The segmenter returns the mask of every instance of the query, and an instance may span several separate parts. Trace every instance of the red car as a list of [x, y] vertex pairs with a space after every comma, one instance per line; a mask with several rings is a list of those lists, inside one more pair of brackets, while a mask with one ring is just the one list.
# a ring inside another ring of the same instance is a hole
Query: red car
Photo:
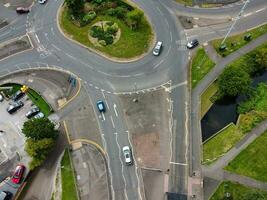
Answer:
[[17, 165], [17, 166], [12, 177], [12, 179], [11, 179], [14, 184], [19, 184], [23, 178], [23, 176], [25, 169], [26, 169], [24, 165]]

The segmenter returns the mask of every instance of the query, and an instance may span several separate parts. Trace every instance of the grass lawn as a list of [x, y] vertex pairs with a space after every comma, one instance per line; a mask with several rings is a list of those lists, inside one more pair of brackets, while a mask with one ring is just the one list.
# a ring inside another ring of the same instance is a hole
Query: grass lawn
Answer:
[[191, 72], [191, 76], [192, 88], [194, 88], [203, 77], [215, 66], [215, 64], [208, 56], [205, 52], [204, 48], [199, 48], [197, 51], [196, 55], [193, 57], [192, 61]]
[[[68, 18], [67, 11], [68, 9], [64, 8], [62, 14], [60, 21], [61, 26], [63, 31], [73, 39], [84, 45], [98, 50], [108, 55], [109, 56], [121, 58], [131, 58], [142, 54], [148, 51], [151, 42], [152, 36], [152, 30], [148, 22], [144, 18], [139, 28], [135, 31], [132, 30], [123, 22], [114, 17], [108, 16], [98, 15], [95, 20], [94, 20], [89, 24], [83, 27], [79, 27], [73, 24]], [[111, 21], [116, 22], [121, 30], [121, 36], [118, 42], [114, 44], [103, 47], [96, 47], [89, 41], [88, 36], [88, 32], [91, 26], [99, 21]]]
[[224, 168], [227, 170], [239, 174], [253, 178], [257, 180], [267, 182], [266, 170], [267, 168], [267, 153], [266, 149], [267, 143], [267, 131], [264, 133], [256, 139], [233, 160]]
[[192, 6], [193, 4], [193, 0], [176, 0], [176, 2], [183, 4], [187, 6]]
[[[216, 191], [210, 198], [209, 200], [222, 200], [226, 199], [241, 200], [262, 200], [267, 199], [267, 192], [265, 191], [249, 187], [236, 183], [234, 183], [229, 181], [226, 181], [222, 182]], [[232, 198], [227, 198], [225, 197], [226, 193], [230, 193], [231, 197]]]
[[61, 162], [61, 166], [62, 184], [62, 200], [78, 200], [77, 195], [75, 183], [75, 179], [73, 169], [71, 163], [69, 152], [68, 150], [65, 150], [65, 152]]
[[217, 135], [210, 139], [206, 141], [203, 145], [203, 164], [208, 165], [215, 161], [222, 156], [232, 148], [243, 136], [242, 132], [237, 128], [235, 124], [231, 123], [229, 126], [219, 132]]
[[218, 90], [218, 85], [214, 82], [202, 93], [201, 98], [201, 118], [205, 117], [204, 116], [210, 108], [211, 107], [213, 103], [210, 99]]
[[[44, 100], [44, 98], [35, 91], [33, 89], [29, 89], [29, 93], [28, 91], [27, 95], [32, 101], [41, 111], [42, 112], [47, 116], [53, 111], [50, 107], [48, 103]], [[12, 90], [4, 90], [4, 92], [7, 96], [11, 96], [16, 92], [23, 86], [19, 84], [7, 84], [3, 86], [11, 86], [13, 87]]]
[[[223, 39], [223, 38], [221, 39], [213, 40], [212, 43], [213, 46], [216, 50], [221, 56], [226, 56], [237, 50], [245, 45], [251, 41], [266, 33], [267, 33], [267, 24], [266, 24], [259, 27], [246, 32], [229, 37], [226, 39], [225, 43], [227, 47], [228, 48], [224, 51], [220, 51], [219, 48]], [[244, 36], [248, 34], [251, 34], [252, 38], [250, 41], [246, 41], [244, 40]], [[230, 45], [233, 43], [235, 45]]]
[[40, 95], [35, 91], [31, 89], [30, 89], [28, 93], [27, 94], [27, 95], [32, 101], [45, 115], [46, 116], [48, 116], [52, 111], [52, 110], [48, 104], [41, 95]]

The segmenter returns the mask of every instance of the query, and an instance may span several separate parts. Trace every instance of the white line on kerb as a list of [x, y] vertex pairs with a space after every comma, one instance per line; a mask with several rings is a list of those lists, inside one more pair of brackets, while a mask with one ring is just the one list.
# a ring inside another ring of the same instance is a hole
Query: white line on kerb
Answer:
[[180, 163], [174, 162], [170, 162], [170, 164], [178, 165], [187, 166], [189, 164], [185, 163]]
[[118, 114], [116, 108], [116, 104], [113, 105], [114, 111], [116, 116], [118, 116]]

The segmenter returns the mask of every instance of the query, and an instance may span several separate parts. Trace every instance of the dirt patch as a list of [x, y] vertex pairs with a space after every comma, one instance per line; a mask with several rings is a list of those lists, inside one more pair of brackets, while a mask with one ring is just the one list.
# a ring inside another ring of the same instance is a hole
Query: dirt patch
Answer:
[[[170, 148], [168, 148], [170, 142], [170, 138], [169, 125], [168, 121], [170, 113], [168, 111], [168, 106], [169, 104], [167, 100], [169, 94], [162, 89], [148, 93], [125, 95], [120, 96], [122, 102], [127, 123], [129, 130], [134, 147], [134, 151], [136, 159], [140, 167], [149, 167], [154, 168], [167, 169], [169, 164]], [[135, 102], [133, 101], [135, 98]]]
[[142, 174], [144, 181], [145, 195], [147, 200], [160, 200], [164, 199], [164, 178], [165, 174], [163, 172], [151, 170], [142, 169]]
[[4, 58], [15, 54], [20, 52], [31, 48], [32, 47], [28, 37], [26, 36], [24, 36], [15, 40], [11, 40], [6, 42], [2, 44], [0, 44], [0, 60]]
[[185, 16], [178, 16], [178, 18], [182, 25], [185, 29], [191, 29], [195, 27], [205, 27], [215, 25], [226, 23], [231, 21], [231, 19], [226, 19], [228, 18], [223, 19], [219, 19], [201, 18], [196, 18]]

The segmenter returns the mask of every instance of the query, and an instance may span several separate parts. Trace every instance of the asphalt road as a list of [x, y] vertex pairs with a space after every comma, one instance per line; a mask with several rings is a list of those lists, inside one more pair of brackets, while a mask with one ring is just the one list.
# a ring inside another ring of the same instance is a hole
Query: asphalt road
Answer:
[[[95, 113], [99, 118], [98, 122], [101, 130], [103, 142], [106, 151], [111, 179], [111, 188], [113, 199], [142, 199], [142, 185], [140, 181], [137, 165], [129, 167], [124, 165], [120, 149], [125, 145], [131, 146], [127, 127], [123, 117], [123, 112], [116, 94], [143, 90], [157, 87], [169, 81], [173, 84], [170, 89], [173, 103], [173, 120], [172, 151], [170, 162], [169, 192], [178, 193], [182, 199], [186, 199], [188, 191], [189, 159], [189, 138], [190, 134], [188, 124], [189, 97], [187, 84], [188, 58], [189, 53], [185, 46], [187, 39], [183, 29], [177, 20], [176, 14], [198, 17], [204, 17], [223, 18], [236, 16], [242, 5], [236, 4], [235, 6], [216, 9], [206, 9], [188, 8], [177, 4], [170, 0], [165, 1], [157, 0], [148, 0], [144, 1], [134, 0], [144, 11], [153, 25], [157, 40], [163, 41], [163, 50], [161, 56], [155, 57], [149, 52], [144, 58], [137, 61], [128, 63], [119, 63], [108, 60], [66, 39], [59, 31], [57, 25], [57, 11], [64, 0], [50, 0], [44, 5], [34, 4], [29, 15], [18, 15], [13, 11], [0, 7], [0, 17], [8, 18], [10, 25], [0, 29], [0, 42], [23, 35], [27, 33], [33, 42], [34, 49], [0, 61], [0, 76], [16, 70], [37, 67], [43, 68], [49, 66], [60, 68], [71, 71], [78, 75], [86, 85], [88, 93], [92, 101], [95, 102], [100, 99], [105, 100], [107, 107], [107, 113], [101, 116], [96, 109]], [[244, 14], [257, 11], [267, 4], [265, 0], [251, 0]], [[246, 19], [258, 20], [260, 15], [254, 19], [250, 15]], [[240, 27], [239, 31], [245, 30], [246, 26]], [[245, 25], [247, 20], [243, 20]]]

